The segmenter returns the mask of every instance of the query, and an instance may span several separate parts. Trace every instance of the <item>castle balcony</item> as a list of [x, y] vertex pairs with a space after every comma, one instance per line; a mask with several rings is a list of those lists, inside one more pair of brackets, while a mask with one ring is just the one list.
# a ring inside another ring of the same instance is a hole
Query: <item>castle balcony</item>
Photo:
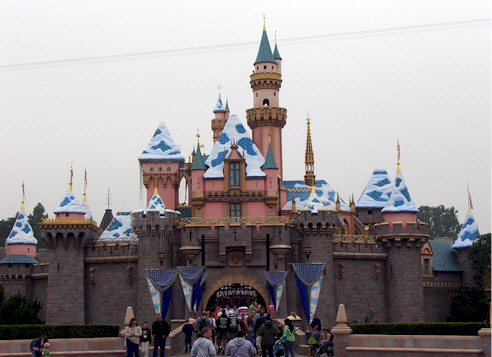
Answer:
[[283, 128], [286, 123], [287, 111], [285, 108], [277, 107], [266, 107], [253, 108], [249, 109], [246, 112], [248, 126], [252, 129], [259, 127], [268, 126], [273, 126]]
[[389, 248], [394, 241], [395, 247], [400, 247], [405, 242], [407, 247], [415, 246], [418, 247], [427, 242], [429, 237], [428, 233], [428, 224], [423, 222], [398, 222], [396, 221], [391, 223], [385, 222], [378, 223], [371, 227], [370, 232], [377, 237], [378, 243], [382, 244]]

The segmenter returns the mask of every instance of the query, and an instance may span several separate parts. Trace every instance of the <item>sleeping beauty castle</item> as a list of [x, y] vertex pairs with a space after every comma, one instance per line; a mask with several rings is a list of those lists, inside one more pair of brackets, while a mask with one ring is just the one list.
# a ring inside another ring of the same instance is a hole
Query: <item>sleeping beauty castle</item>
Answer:
[[[85, 189], [81, 204], [72, 191], [71, 183], [53, 217], [40, 222], [41, 237], [34, 237], [23, 204], [5, 246], [0, 252], [0, 283], [8, 296], [18, 292], [42, 304], [41, 319], [51, 324], [92, 324], [121, 323], [126, 307], [131, 305], [138, 319], [152, 321], [155, 313], [160, 311], [169, 320], [180, 320], [202, 310], [228, 305], [248, 305], [254, 299], [264, 306], [272, 306], [274, 315], [283, 317], [294, 310], [307, 322], [316, 315], [328, 326], [334, 326], [338, 304], [344, 303], [352, 321], [444, 321], [449, 314], [450, 297], [462, 287], [473, 285], [471, 266], [466, 253], [478, 235], [478, 228], [469, 209], [461, 234], [453, 241], [429, 240], [426, 223], [417, 221], [417, 210], [399, 162], [392, 177], [385, 169], [374, 169], [357, 202], [353, 196], [345, 202], [327, 181], [316, 177], [310, 118], [306, 120], [305, 170], [297, 180], [289, 180], [283, 176], [283, 129], [287, 122], [287, 109], [281, 106], [282, 60], [277, 43], [272, 48], [264, 28], [250, 79], [253, 102], [245, 117], [230, 115], [229, 104], [218, 97], [211, 122], [214, 144], [209, 155], [203, 155], [199, 141], [188, 163], [165, 123], [161, 123], [139, 157], [143, 184], [146, 188], [147, 209], [113, 214], [109, 209], [99, 225], [92, 219]], [[179, 205], [180, 184], [186, 185], [189, 202], [185, 205]], [[46, 242], [48, 249], [35, 249], [40, 238]]]

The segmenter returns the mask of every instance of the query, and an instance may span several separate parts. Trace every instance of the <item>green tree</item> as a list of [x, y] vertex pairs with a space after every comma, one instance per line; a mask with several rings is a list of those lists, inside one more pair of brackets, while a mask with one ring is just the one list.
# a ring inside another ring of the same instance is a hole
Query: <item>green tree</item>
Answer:
[[484, 289], [490, 283], [491, 255], [491, 233], [480, 235], [480, 236], [472, 245], [468, 253], [468, 257], [472, 262], [472, 267], [474, 271], [474, 279], [480, 288]]
[[458, 293], [451, 298], [451, 315], [450, 320], [460, 322], [481, 322], [487, 320], [489, 308], [488, 300], [483, 290], [476, 288], [464, 287]]
[[418, 220], [429, 224], [429, 230], [428, 232], [431, 239], [438, 237], [449, 237], [456, 238], [459, 233], [461, 228], [457, 216], [458, 211], [453, 207], [448, 208], [442, 205], [432, 207], [430, 206], [420, 206], [417, 216]]
[[11, 230], [14, 225], [17, 215], [16, 216], [0, 220], [0, 247], [4, 247], [5, 243], [5, 241], [10, 233]]
[[39, 202], [34, 208], [32, 214], [28, 215], [29, 222], [33, 230], [34, 237], [35, 236], [38, 240], [38, 249], [41, 248], [46, 248], [46, 244], [41, 238], [41, 232], [39, 226], [39, 224], [43, 218], [48, 218], [48, 214], [45, 213], [45, 209], [43, 205]]
[[8, 298], [5, 298], [3, 287], [0, 286], [0, 320], [2, 324], [10, 325], [19, 324], [38, 324], [42, 322], [37, 316], [41, 309], [41, 305], [37, 300], [33, 303], [28, 302], [26, 298], [19, 294], [14, 295]]

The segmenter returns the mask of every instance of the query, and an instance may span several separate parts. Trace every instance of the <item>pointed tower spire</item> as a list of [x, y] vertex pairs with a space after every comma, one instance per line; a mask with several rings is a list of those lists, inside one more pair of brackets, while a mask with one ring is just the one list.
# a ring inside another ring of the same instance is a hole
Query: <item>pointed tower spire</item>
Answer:
[[461, 230], [457, 238], [452, 247], [453, 248], [467, 248], [471, 247], [473, 243], [477, 240], [480, 235], [477, 223], [471, 211], [473, 207], [471, 200], [471, 196], [469, 190], [468, 182], [467, 181], [468, 205], [468, 210], [465, 217]]
[[312, 186], [315, 184], [314, 163], [314, 154], [312, 146], [311, 136], [310, 129], [310, 119], [308, 114], [307, 120], [306, 118], [307, 128], [306, 148], [305, 155], [305, 174], [304, 178], [306, 185]]
[[72, 192], [72, 187], [73, 171], [73, 165], [71, 165], [70, 170], [70, 178], [68, 191], [71, 192]]
[[264, 20], [263, 31], [259, 49], [256, 60], [255, 60], [254, 64], [266, 62], [276, 63], [274, 56], [273, 56], [268, 37], [266, 30], [265, 17]]
[[400, 172], [401, 172], [400, 163], [400, 151], [399, 140], [397, 140], [397, 173]]
[[25, 209], [24, 205], [25, 201], [25, 192], [24, 181], [22, 184], [22, 197], [21, 210], [24, 210]]
[[278, 167], [275, 161], [271, 145], [271, 140], [270, 138], [267, 154], [265, 159], [265, 163], [262, 165], [261, 169], [278, 169]]
[[228, 101], [228, 97], [226, 97], [225, 111], [228, 112], [230, 112]]
[[292, 207], [291, 211], [295, 212], [296, 210], [295, 194], [295, 192], [293, 192], [292, 201]]
[[86, 198], [87, 191], [86, 193], [87, 187], [87, 170], [85, 170], [84, 175], [84, 179], [83, 196], [83, 202], [87, 202], [87, 196]]
[[467, 181], [467, 187], [468, 203], [468, 212], [470, 212], [473, 207], [470, 191], [469, 185], [468, 183], [468, 179]]

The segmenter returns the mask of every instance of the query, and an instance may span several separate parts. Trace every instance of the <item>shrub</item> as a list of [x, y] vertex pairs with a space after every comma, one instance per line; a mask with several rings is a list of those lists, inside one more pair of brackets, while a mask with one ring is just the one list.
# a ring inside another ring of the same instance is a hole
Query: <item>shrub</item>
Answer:
[[31, 325], [0, 325], [0, 335], [2, 340], [23, 339], [32, 339], [45, 334], [49, 339], [54, 338], [83, 338], [106, 337], [117, 337], [119, 332], [119, 325], [49, 325], [33, 324]]
[[426, 323], [367, 323], [369, 324], [355, 323], [350, 325], [354, 334], [373, 334], [396, 335], [459, 335], [476, 336], [478, 332], [485, 325], [481, 322], [467, 322], [463, 323], [451, 322], [441, 322], [437, 323], [430, 322]]

